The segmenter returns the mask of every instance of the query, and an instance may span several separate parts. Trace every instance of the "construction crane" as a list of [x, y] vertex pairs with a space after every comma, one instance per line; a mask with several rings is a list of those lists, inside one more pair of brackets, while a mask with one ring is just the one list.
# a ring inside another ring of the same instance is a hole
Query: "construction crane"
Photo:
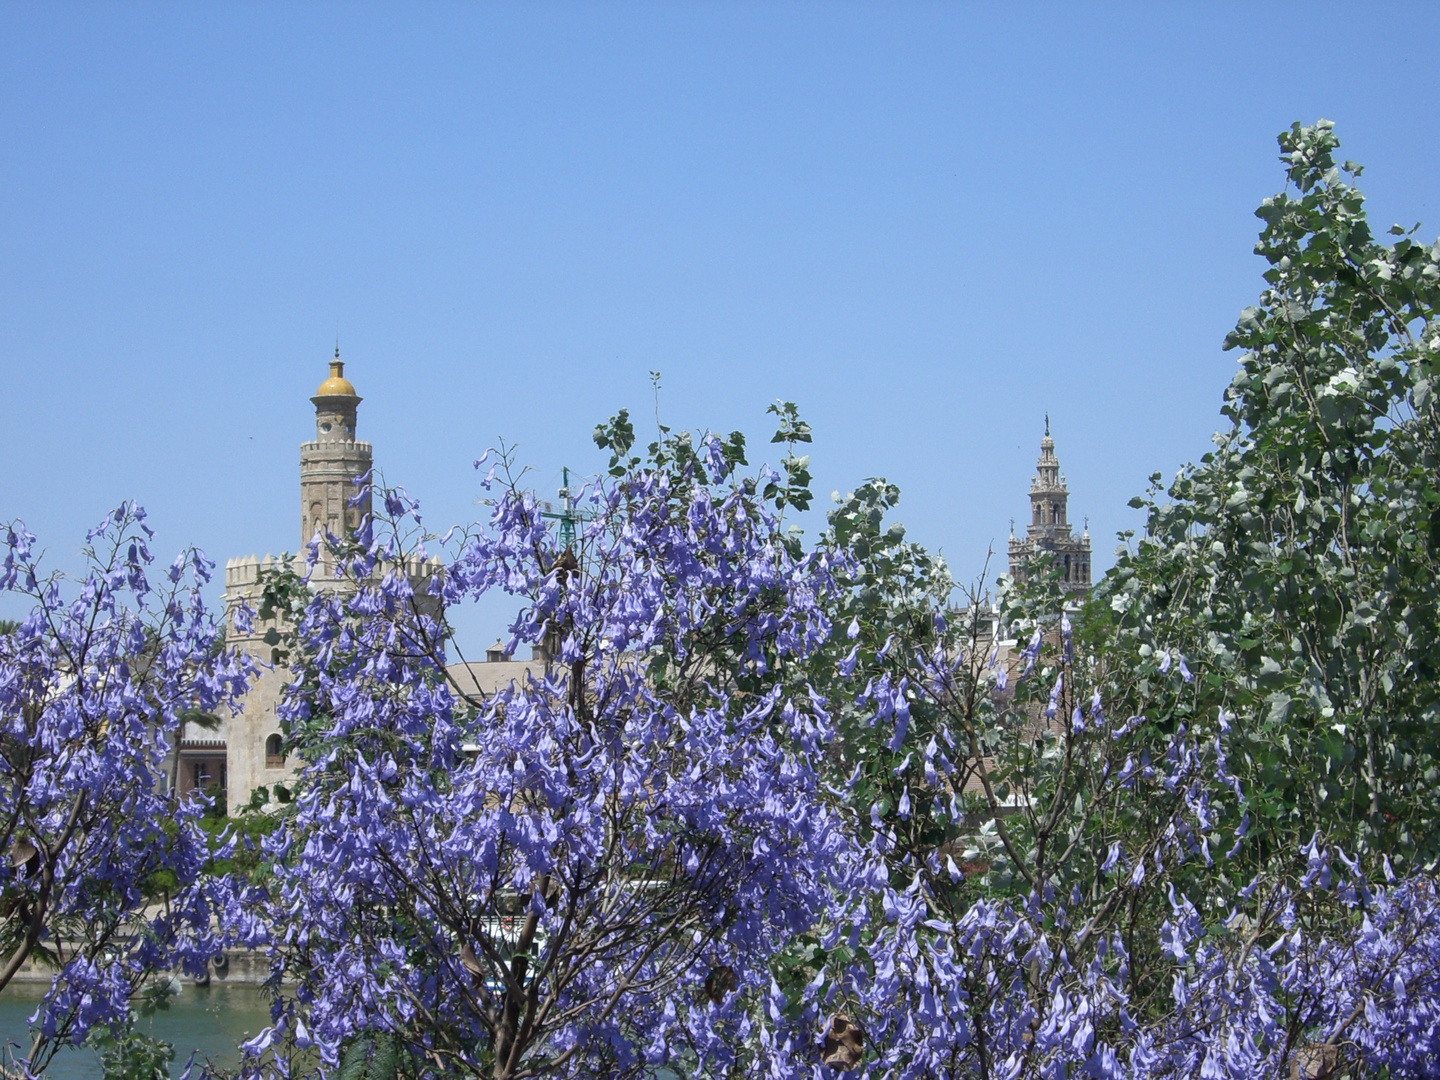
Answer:
[[586, 519], [576, 507], [575, 500], [571, 493], [568, 467], [564, 467], [562, 471], [563, 485], [557, 493], [561, 507], [560, 511], [547, 510], [542, 512], [543, 517], [560, 521], [560, 546], [562, 550], [572, 549], [576, 538], [575, 524]]

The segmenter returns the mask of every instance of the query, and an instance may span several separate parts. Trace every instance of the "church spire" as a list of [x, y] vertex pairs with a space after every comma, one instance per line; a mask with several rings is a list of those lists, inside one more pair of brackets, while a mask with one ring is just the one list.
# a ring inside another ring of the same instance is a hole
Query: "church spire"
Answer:
[[1032, 506], [1032, 519], [1027, 533], [1032, 537], [1049, 537], [1070, 536], [1070, 527], [1067, 521], [1068, 489], [1065, 478], [1059, 471], [1059, 463], [1054, 451], [1054, 442], [1050, 434], [1048, 413], [1044, 435], [1041, 441], [1041, 451], [1030, 487], [1030, 499]]
[[1074, 537], [1068, 519], [1068, 486], [1056, 455], [1047, 412], [1035, 474], [1030, 483], [1031, 521], [1022, 540], [1012, 535], [1009, 546], [1011, 576], [1023, 581], [1025, 563], [1037, 554], [1051, 554], [1060, 565], [1066, 586], [1074, 591], [1088, 588], [1090, 581], [1090, 541], [1088, 530], [1079, 538]]

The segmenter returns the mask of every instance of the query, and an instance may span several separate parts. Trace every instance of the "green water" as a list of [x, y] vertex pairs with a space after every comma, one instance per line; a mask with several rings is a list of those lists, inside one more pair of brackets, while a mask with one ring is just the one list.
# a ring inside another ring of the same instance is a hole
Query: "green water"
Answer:
[[[209, 1056], [217, 1066], [232, 1067], [236, 1064], [238, 1043], [255, 1035], [269, 1023], [268, 1004], [257, 987], [219, 984], [207, 988], [185, 985], [170, 1001], [169, 1008], [137, 1021], [141, 1031], [172, 1043], [177, 1056], [170, 1069], [174, 1077], [182, 1071], [192, 1051], [198, 1051], [197, 1061]], [[21, 1043], [28, 1050], [27, 1018], [33, 1013], [46, 987], [39, 984], [11, 984], [0, 993], [0, 1039]], [[63, 1049], [56, 1057], [46, 1075], [54, 1080], [97, 1080], [102, 1075], [98, 1055], [84, 1046]]]

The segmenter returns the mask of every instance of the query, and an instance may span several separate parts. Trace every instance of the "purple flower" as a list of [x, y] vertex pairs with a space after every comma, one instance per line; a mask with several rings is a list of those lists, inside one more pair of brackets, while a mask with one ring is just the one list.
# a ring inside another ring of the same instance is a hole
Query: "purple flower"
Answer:
[[1026, 663], [1021, 675], [1021, 679], [1029, 675], [1034, 666], [1040, 652], [1042, 639], [1041, 631], [1037, 625], [1030, 641], [1021, 654], [1021, 659]]
[[1057, 675], [1056, 680], [1050, 692], [1048, 701], [1042, 715], [1048, 720], [1055, 716], [1058, 706], [1058, 701], [1063, 688], [1063, 673]]

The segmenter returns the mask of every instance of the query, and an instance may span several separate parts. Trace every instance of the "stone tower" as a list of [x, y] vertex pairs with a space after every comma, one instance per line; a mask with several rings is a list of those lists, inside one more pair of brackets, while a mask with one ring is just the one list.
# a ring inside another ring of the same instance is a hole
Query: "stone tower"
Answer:
[[362, 400], [345, 377], [337, 346], [328, 377], [318, 388], [311, 400], [316, 410], [316, 439], [301, 444], [300, 472], [301, 504], [301, 545], [308, 544], [321, 528], [338, 537], [355, 528], [370, 511], [368, 494], [356, 506], [349, 504], [356, 493], [355, 479], [369, 472], [372, 466], [371, 444], [355, 439], [357, 407]]
[[1079, 538], [1073, 537], [1068, 519], [1068, 489], [1065, 478], [1060, 472], [1047, 417], [1036, 473], [1030, 485], [1031, 521], [1023, 539], [1011, 535], [1009, 542], [1009, 573], [1015, 580], [1024, 580], [1024, 568], [1027, 561], [1036, 554], [1048, 554], [1056, 561], [1062, 573], [1062, 580], [1070, 592], [1085, 592], [1091, 584], [1090, 554], [1091, 548], [1088, 527]]
[[[250, 556], [227, 560], [225, 571], [228, 644], [249, 654], [261, 663], [236, 715], [223, 717], [221, 731], [186, 733], [179, 745], [178, 785], [182, 792], [205, 782], [217, 785], [231, 808], [245, 802], [257, 786], [289, 782], [297, 763], [285, 758], [276, 710], [289, 675], [281, 665], [275, 635], [287, 629], [275, 621], [256, 618], [243, 632], [234, 615], [242, 602], [255, 612], [259, 609], [264, 574], [288, 567], [303, 576], [307, 571], [304, 556]], [[311, 399], [316, 411], [316, 439], [300, 444], [301, 546], [309, 543], [320, 528], [341, 537], [371, 511], [368, 496], [354, 506], [348, 505], [357, 492], [356, 478], [371, 471], [372, 445], [355, 440], [357, 406], [361, 399], [345, 376], [337, 348], [328, 375]], [[321, 570], [316, 581], [324, 581], [329, 572]]]

